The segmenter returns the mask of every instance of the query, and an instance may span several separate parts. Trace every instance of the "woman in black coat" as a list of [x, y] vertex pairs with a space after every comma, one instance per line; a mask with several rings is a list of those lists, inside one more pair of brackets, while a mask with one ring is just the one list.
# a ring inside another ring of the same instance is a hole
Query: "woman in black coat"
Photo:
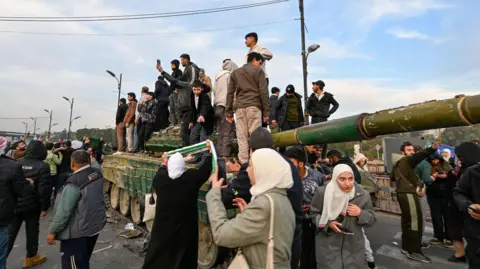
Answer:
[[[452, 262], [466, 262], [465, 251], [465, 247], [463, 241], [463, 232], [465, 213], [460, 210], [454, 200], [451, 200], [448, 210], [447, 227], [448, 232], [447, 236], [452, 240], [455, 247], [455, 254], [449, 257], [448, 260]], [[457, 158], [456, 166], [454, 170], [449, 171], [447, 178], [451, 188], [453, 189], [464, 172], [470, 167], [480, 162], [480, 148], [475, 144], [471, 142], [466, 142], [459, 145], [455, 150]]]

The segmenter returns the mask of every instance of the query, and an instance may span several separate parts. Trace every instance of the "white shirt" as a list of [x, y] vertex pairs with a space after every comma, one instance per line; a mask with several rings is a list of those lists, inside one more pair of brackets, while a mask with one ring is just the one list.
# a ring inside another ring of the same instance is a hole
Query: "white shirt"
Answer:
[[197, 110], [198, 108], [199, 96], [196, 96], [195, 94], [195, 106]]
[[321, 100], [325, 94], [324, 93], [323, 91], [321, 94], [319, 94], [315, 93], [316, 96], [318, 100]]

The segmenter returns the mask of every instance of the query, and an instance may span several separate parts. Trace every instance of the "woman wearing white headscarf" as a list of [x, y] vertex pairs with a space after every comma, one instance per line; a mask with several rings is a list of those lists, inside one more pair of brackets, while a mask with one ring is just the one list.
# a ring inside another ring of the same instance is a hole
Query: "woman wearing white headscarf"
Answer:
[[199, 169], [187, 169], [183, 157], [180, 153], [176, 153], [168, 159], [165, 155], [162, 159], [164, 163], [159, 169], [153, 180], [153, 187], [157, 196], [156, 205], [155, 217], [148, 248], [143, 267], [143, 269], [165, 268], [174, 269], [197, 269], [198, 240], [198, 221], [197, 202], [199, 189], [209, 178], [212, 169], [212, 159], [211, 155], [207, 156], [202, 165]]
[[[364, 268], [364, 258], [365, 248], [362, 227], [373, 225], [376, 220], [372, 203], [369, 195], [360, 185], [355, 183], [352, 170], [348, 165], [342, 164], [338, 164], [333, 171], [332, 179], [326, 186], [318, 187], [313, 198], [311, 211], [313, 216], [313, 220], [317, 228], [315, 242], [316, 240], [316, 257], [318, 269], [336, 269], [340, 268], [357, 269]], [[341, 229], [345, 229], [354, 234], [347, 234]]]
[[275, 269], [290, 269], [291, 252], [295, 225], [295, 216], [291, 204], [287, 197], [286, 190], [293, 185], [293, 181], [290, 166], [281, 155], [271, 149], [258, 149], [253, 152], [247, 170], [248, 175], [252, 185], [251, 189], [252, 199], [247, 206], [243, 200], [235, 201], [239, 206], [241, 213], [231, 220], [227, 219], [227, 213], [221, 199], [221, 187], [223, 180], [212, 176], [212, 188], [206, 196], [209, 217], [214, 240], [217, 245], [232, 248], [242, 247], [243, 254], [252, 269], [266, 268], [267, 258], [267, 247], [269, 236], [271, 207], [267, 194], [271, 197], [274, 203], [274, 216], [273, 229], [274, 247], [273, 252], [268, 255], [273, 261]]

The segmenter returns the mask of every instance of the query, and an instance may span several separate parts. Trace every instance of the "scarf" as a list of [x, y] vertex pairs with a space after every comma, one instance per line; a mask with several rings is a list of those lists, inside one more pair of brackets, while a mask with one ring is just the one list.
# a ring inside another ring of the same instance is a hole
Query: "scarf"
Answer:
[[[450, 149], [443, 149], [442, 151], [442, 155], [443, 159], [447, 162], [449, 162], [449, 161], [451, 157], [451, 153]], [[443, 153], [447, 153], [447, 156], [443, 156]]]
[[274, 188], [287, 189], [293, 186], [292, 172], [289, 164], [280, 154], [272, 149], [265, 148], [254, 151], [251, 157], [252, 159], [253, 170], [256, 184], [251, 187], [250, 192], [252, 195], [252, 201], [256, 197]]
[[168, 170], [168, 174], [171, 179], [174, 180], [178, 178], [184, 173], [186, 169], [185, 164], [183, 157], [180, 153], [175, 153], [175, 154], [171, 156], [168, 160], [167, 168]]
[[339, 175], [344, 172], [350, 172], [353, 176], [353, 171], [348, 165], [344, 164], [339, 164], [334, 167], [332, 179], [327, 185], [325, 189], [323, 208], [322, 212], [318, 226], [321, 228], [325, 227], [329, 221], [335, 220], [340, 214], [346, 215], [346, 213], [349, 201], [354, 197], [355, 193], [355, 185], [348, 193], [343, 191], [339, 186], [337, 182]]

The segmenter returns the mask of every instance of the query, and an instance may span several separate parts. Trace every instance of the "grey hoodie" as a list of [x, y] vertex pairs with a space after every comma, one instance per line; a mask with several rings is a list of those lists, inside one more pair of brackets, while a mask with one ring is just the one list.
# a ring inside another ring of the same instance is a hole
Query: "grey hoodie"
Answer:
[[239, 67], [231, 60], [226, 60], [222, 66], [222, 70], [217, 73], [215, 78], [215, 82], [213, 90], [214, 96], [214, 104], [217, 106], [221, 106], [226, 107], [226, 100], [228, 89], [228, 85], [230, 80], [230, 76], [233, 71]]

